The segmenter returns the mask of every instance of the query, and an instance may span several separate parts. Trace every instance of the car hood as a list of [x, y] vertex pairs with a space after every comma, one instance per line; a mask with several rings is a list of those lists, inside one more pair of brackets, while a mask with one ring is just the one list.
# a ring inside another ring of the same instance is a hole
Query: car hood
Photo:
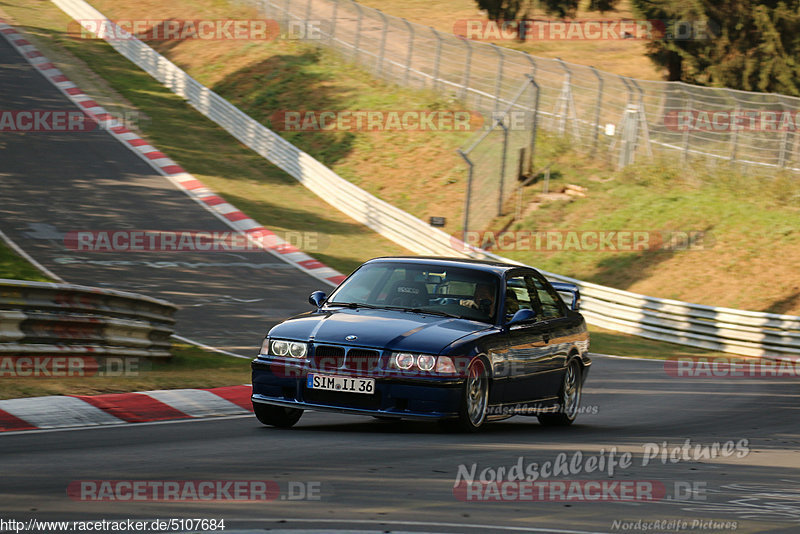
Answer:
[[[389, 349], [398, 351], [421, 352], [437, 354], [447, 346], [464, 336], [492, 328], [489, 324], [468, 320], [393, 310], [367, 309], [349, 309], [323, 310], [301, 315], [288, 320], [274, 327], [269, 333], [269, 337], [296, 340], [310, 340], [316, 343], [325, 343]], [[357, 336], [352, 340], [347, 340], [347, 336]]]

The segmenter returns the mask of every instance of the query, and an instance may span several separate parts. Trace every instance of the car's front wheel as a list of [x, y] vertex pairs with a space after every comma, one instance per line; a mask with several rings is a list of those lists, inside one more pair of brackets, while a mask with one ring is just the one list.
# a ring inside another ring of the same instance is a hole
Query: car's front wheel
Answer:
[[573, 423], [577, 415], [580, 403], [582, 386], [581, 373], [581, 367], [577, 360], [572, 360], [565, 371], [561, 389], [559, 409], [558, 413], [541, 414], [537, 416], [540, 424], [548, 426], [567, 426]]
[[462, 396], [458, 419], [454, 422], [456, 429], [469, 432], [475, 432], [482, 426], [486, 419], [489, 393], [489, 377], [485, 362], [479, 358], [471, 362], [467, 375]]
[[254, 412], [258, 420], [265, 425], [283, 428], [290, 428], [299, 421], [303, 413], [303, 409], [288, 408], [280, 406], [258, 403], [253, 402], [253, 406]]

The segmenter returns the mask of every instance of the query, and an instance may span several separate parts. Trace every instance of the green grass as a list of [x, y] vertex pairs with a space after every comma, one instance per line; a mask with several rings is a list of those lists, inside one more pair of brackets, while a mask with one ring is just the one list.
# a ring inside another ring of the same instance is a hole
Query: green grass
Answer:
[[0, 278], [23, 280], [40, 281], [46, 282], [51, 280], [39, 272], [36, 268], [1, 241], [0, 242]]
[[[549, 271], [609, 286], [655, 296], [713, 305], [792, 314], [800, 314], [800, 291], [793, 266], [800, 258], [800, 180], [790, 176], [744, 177], [725, 166], [714, 167], [698, 162], [684, 169], [669, 160], [636, 163], [620, 172], [606, 171], [590, 158], [570, 151], [552, 156], [555, 179], [551, 180], [551, 189], [571, 183], [588, 187], [588, 197], [543, 203], [521, 220], [511, 223], [508, 230], [611, 231], [647, 231], [655, 238], [675, 232], [702, 232], [705, 238], [691, 247], [655, 247], [642, 251], [545, 250], [535, 249], [497, 251], [511, 258], [530, 263]], [[543, 187], [540, 183], [529, 187], [527, 198], [531, 199]], [[500, 228], [509, 222], [495, 221], [495, 228]]]
[[0, 399], [4, 399], [48, 395], [88, 395], [108, 393], [119, 393], [160, 389], [199, 388], [208, 388], [244, 384], [250, 384], [250, 360], [205, 351], [195, 347], [183, 344], [174, 344], [171, 350], [173, 357], [165, 360], [137, 360], [137, 369], [125, 376], [47, 377], [0, 377]]

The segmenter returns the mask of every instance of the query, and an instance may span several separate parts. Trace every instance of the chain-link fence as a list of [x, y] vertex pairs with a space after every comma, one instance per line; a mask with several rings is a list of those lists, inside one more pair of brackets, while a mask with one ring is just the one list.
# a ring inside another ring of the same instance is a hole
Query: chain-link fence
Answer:
[[[314, 27], [306, 37], [338, 50], [376, 75], [410, 87], [430, 89], [459, 98], [470, 108], [486, 115], [508, 109], [517, 100], [520, 86], [529, 77], [535, 81], [536, 95], [535, 117], [541, 129], [568, 136], [573, 147], [588, 151], [604, 150], [620, 168], [634, 161], [639, 154], [663, 153], [687, 163], [693, 159], [734, 164], [742, 172], [773, 173], [781, 169], [800, 173], [800, 98], [690, 85], [684, 83], [637, 80], [554, 59], [537, 58], [523, 52], [466, 39], [396, 17], [348, 0], [256, 0], [265, 16], [289, 25]], [[509, 173], [507, 157], [491, 156], [497, 165], [473, 164], [473, 184], [494, 182], [506, 192], [503, 180]], [[493, 122], [492, 131], [481, 133], [486, 152], [504, 150], [498, 125]], [[462, 150], [478, 156], [479, 146], [474, 142]], [[494, 200], [490, 194], [481, 210], [488, 213]], [[486, 216], [477, 212], [472, 220], [476, 224]]]
[[466, 147], [458, 151], [468, 164], [469, 170], [463, 222], [464, 241], [468, 241], [466, 234], [470, 229], [484, 229], [492, 219], [510, 211], [506, 205], [519, 188], [518, 177], [531, 173], [532, 155], [535, 151], [536, 135], [538, 127], [538, 115], [534, 112], [538, 107], [539, 89], [534, 79], [529, 76], [504, 110], [492, 113], [492, 122]]

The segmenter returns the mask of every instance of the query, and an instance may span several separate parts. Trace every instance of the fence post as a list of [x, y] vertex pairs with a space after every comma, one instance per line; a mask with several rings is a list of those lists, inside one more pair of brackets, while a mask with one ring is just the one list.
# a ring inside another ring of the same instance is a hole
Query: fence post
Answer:
[[[619, 78], [625, 86], [628, 93], [626, 107], [621, 118], [619, 130], [620, 144], [617, 167], [619, 169], [624, 168], [628, 163], [630, 156], [630, 152], [629, 121], [628, 114], [633, 105], [633, 95], [631, 86], [626, 77], [620, 75]], [[615, 145], [612, 142], [612, 147]]]
[[474, 163], [468, 158], [467, 154], [460, 149], [456, 150], [460, 156], [465, 160], [469, 167], [464, 210], [463, 218], [462, 241], [466, 243], [468, 241], [467, 236], [469, 225], [469, 215], [471, 204], [471, 194], [474, 170]]
[[459, 98], [464, 99], [465, 98], [470, 79], [471, 62], [472, 54], [472, 44], [468, 38], [463, 40], [467, 49], [466, 63], [464, 71], [464, 76], [462, 82], [462, 87], [460, 91]]
[[524, 55], [531, 65], [532, 69], [532, 76], [536, 77], [537, 71], [537, 64], [535, 59], [531, 55], [526, 53]]
[[540, 87], [536, 81], [534, 76], [526, 73], [526, 76], [534, 87], [533, 115], [531, 133], [529, 155], [529, 169], [532, 173], [534, 166], [534, 161], [536, 144], [536, 140], [538, 128], [538, 112], [540, 96]]
[[285, 23], [286, 31], [288, 32], [290, 28], [289, 29], [290, 21], [290, 17], [289, 10], [290, 0], [285, 0], [283, 9], [285, 18]]
[[490, 43], [494, 50], [497, 54], [499, 58], [498, 65], [496, 77], [495, 92], [495, 104], [494, 108], [495, 112], [498, 111], [500, 105], [501, 97], [500, 93], [502, 89], [503, 68], [504, 64], [504, 55], [500, 47], [494, 43]]
[[559, 116], [559, 122], [558, 131], [560, 135], [564, 135], [566, 132], [567, 119], [572, 125], [573, 135], [577, 141], [580, 137], [579, 134], [576, 109], [571, 89], [571, 80], [572, 72], [560, 58], [555, 59], [565, 71], [565, 77], [562, 86], [562, 90], [557, 101], [554, 113], [554, 119]]
[[403, 21], [406, 25], [408, 29], [409, 33], [409, 40], [406, 61], [406, 69], [404, 75], [403, 82], [405, 86], [408, 82], [408, 80], [411, 67], [412, 55], [413, 55], [414, 39], [415, 36], [413, 26], [407, 19], [403, 18]]
[[[689, 134], [691, 125], [684, 130], [683, 135], [683, 148], [682, 161], [685, 165], [688, 161], [689, 153]], [[689, 116], [693, 116], [693, 99], [690, 92], [686, 91], [687, 95], [685, 102], [685, 111]], [[682, 90], [686, 90], [682, 88]]]
[[334, 46], [335, 37], [337, 24], [337, 16], [338, 10], [339, 0], [333, 0], [334, 5], [333, 10], [331, 21], [331, 28], [329, 40], [331, 46]]
[[[789, 137], [788, 133], [788, 127], [783, 127], [780, 142], [779, 155], [778, 162], [778, 166], [782, 169], [786, 167], [787, 159], [786, 155], [787, 153], [787, 146]], [[784, 103], [782, 95], [775, 94], [781, 107], [781, 113], [785, 113], [787, 109]]]
[[497, 216], [501, 216], [502, 212], [506, 166], [509, 131], [508, 127], [505, 125], [503, 120], [498, 120], [495, 124], [500, 126], [503, 130], [503, 142], [501, 166], [501, 170], [499, 184]]
[[434, 90], [438, 89], [441, 54], [442, 42], [442, 38], [438, 31], [435, 28], [431, 27], [430, 28], [433, 34], [437, 40], [436, 50], [434, 58], [433, 84]]
[[649, 133], [649, 127], [647, 121], [643, 96], [644, 92], [643, 91], [635, 79], [631, 79], [631, 82], [639, 93], [638, 106], [638, 117], [644, 139], [646, 152], [647, 156], [651, 157], [653, 156]]
[[310, 21], [311, 13], [312, 1], [314, 0], [308, 0], [306, 7], [305, 14], [305, 23], [306, 27], [304, 31], [305, 31], [306, 36], [308, 35], [309, 31], [308, 29]]
[[356, 63], [358, 62], [359, 54], [360, 49], [359, 49], [361, 33], [361, 29], [363, 17], [363, 11], [361, 5], [357, 2], [353, 2], [353, 5], [356, 9], [358, 14], [357, 19], [356, 31], [354, 38], [353, 52], [354, 62]]
[[640, 112], [636, 104], [632, 104], [625, 108], [622, 137], [622, 145], [620, 155], [620, 168], [624, 167], [634, 162], [635, 158], [635, 154], [638, 138], [638, 128], [639, 120], [637, 116]]
[[376, 10], [383, 22], [383, 26], [380, 46], [378, 59], [377, 70], [378, 75], [381, 75], [383, 70], [383, 65], [385, 54], [385, 50], [387, 37], [388, 27], [388, 21], [386, 16], [381, 10]]
[[[730, 162], [735, 163], [737, 157], [738, 145], [738, 141], [739, 133], [738, 128], [732, 128], [731, 135], [731, 139]], [[739, 117], [741, 112], [741, 107], [738, 98], [734, 96], [734, 117]], [[729, 121], [730, 124], [734, 121]]]
[[596, 107], [594, 119], [592, 148], [591, 155], [595, 154], [597, 148], [599, 137], [599, 124], [602, 102], [604, 84], [604, 80], [595, 67], [590, 66], [590, 68], [598, 80], [598, 91], [596, 103]]

